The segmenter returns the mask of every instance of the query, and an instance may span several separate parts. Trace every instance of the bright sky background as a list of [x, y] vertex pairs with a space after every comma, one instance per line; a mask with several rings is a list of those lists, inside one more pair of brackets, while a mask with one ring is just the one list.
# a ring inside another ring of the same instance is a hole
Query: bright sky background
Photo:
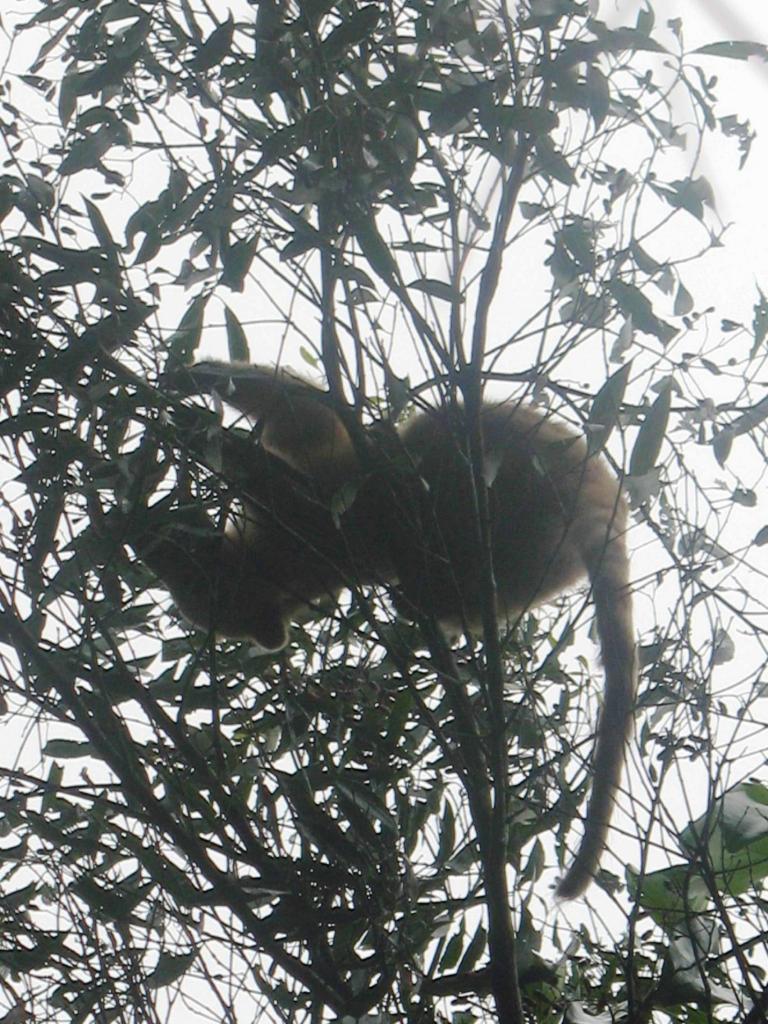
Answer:
[[[700, 172], [712, 182], [721, 219], [732, 226], [725, 237], [727, 247], [716, 254], [709, 254], [700, 266], [690, 267], [691, 282], [705, 287], [718, 311], [726, 315], [735, 297], [743, 308], [738, 311], [745, 317], [755, 299], [754, 282], [758, 281], [768, 292], [768, 198], [766, 186], [768, 162], [768, 64], [754, 59], [746, 62], [709, 58], [706, 68], [719, 79], [716, 91], [724, 113], [728, 110], [749, 121], [758, 134], [745, 169], [738, 171], [738, 157], [735, 146], [726, 145], [720, 136], [712, 136], [706, 142]], [[752, 40], [768, 44], [768, 3], [762, 0], [657, 0], [654, 6], [658, 26], [669, 18], [682, 18], [685, 41], [690, 48], [721, 40]], [[599, 13], [607, 20], [628, 21], [627, 12], [642, 8], [641, 0], [602, 0]]]

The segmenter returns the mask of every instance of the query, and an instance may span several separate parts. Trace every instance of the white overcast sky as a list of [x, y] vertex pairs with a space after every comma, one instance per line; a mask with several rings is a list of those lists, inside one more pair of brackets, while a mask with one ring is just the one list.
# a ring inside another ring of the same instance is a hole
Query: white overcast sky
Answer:
[[[713, 183], [719, 214], [723, 222], [731, 224], [726, 236], [727, 247], [686, 271], [686, 282], [706, 289], [712, 303], [725, 315], [739, 314], [746, 318], [755, 298], [755, 281], [768, 293], [768, 198], [766, 185], [768, 164], [768, 64], [755, 59], [746, 62], [709, 58], [706, 63], [706, 70], [718, 76], [717, 95], [720, 101], [720, 113], [735, 113], [741, 120], [748, 119], [758, 134], [745, 169], [739, 171], [736, 147], [728, 144], [719, 136], [713, 136], [705, 147], [699, 171]], [[687, 49], [724, 39], [741, 40], [747, 39], [768, 44], [768, 1], [758, 0], [656, 0], [654, 7], [658, 24], [670, 18], [681, 18]], [[643, 6], [640, 0], [602, 0], [600, 14], [607, 20], [629, 21], [628, 15]]]

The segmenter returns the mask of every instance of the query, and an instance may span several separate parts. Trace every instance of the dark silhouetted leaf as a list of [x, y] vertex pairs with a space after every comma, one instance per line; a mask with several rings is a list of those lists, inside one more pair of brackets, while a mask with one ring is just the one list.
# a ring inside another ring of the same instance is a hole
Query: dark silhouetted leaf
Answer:
[[407, 287], [417, 290], [422, 291], [437, 298], [452, 302], [456, 301], [463, 302], [464, 296], [449, 284], [435, 279], [422, 278], [411, 282]]
[[324, 59], [334, 60], [341, 56], [348, 48], [366, 41], [377, 26], [381, 13], [378, 4], [370, 4], [360, 8], [350, 16], [344, 16], [339, 24], [329, 34], [323, 41], [322, 48]]
[[726, 428], [717, 432], [712, 439], [712, 444], [716, 459], [719, 465], [724, 466], [730, 454], [732, 446], [734, 434], [730, 428]]
[[756, 57], [768, 62], [768, 45], [752, 41], [722, 41], [708, 44], [693, 51], [694, 54], [722, 57], [739, 60], [747, 60], [752, 57]]
[[631, 368], [631, 363], [627, 363], [608, 378], [595, 397], [588, 417], [588, 440], [590, 451], [596, 451], [603, 447], [618, 421], [619, 414]]
[[641, 476], [649, 472], [656, 464], [666, 432], [670, 410], [672, 387], [666, 387], [656, 399], [646, 414], [632, 450], [630, 462], [630, 473], [634, 476]]
[[168, 339], [166, 344], [170, 354], [176, 362], [186, 365], [190, 362], [201, 341], [205, 308], [210, 295], [206, 293], [195, 298], [184, 314], [177, 328]]
[[250, 362], [250, 356], [247, 338], [244, 330], [237, 316], [229, 307], [225, 307], [225, 316], [227, 336], [228, 352], [230, 360], [234, 362]]
[[163, 952], [159, 955], [156, 969], [147, 977], [146, 982], [149, 988], [156, 989], [170, 985], [184, 975], [197, 957], [197, 951], [193, 950], [182, 955]]
[[220, 63], [229, 52], [233, 41], [234, 25], [234, 17], [230, 14], [226, 21], [216, 27], [210, 35], [199, 48], [195, 57], [191, 63], [194, 69], [198, 71], [206, 71]]
[[639, 330], [657, 337], [666, 345], [678, 332], [674, 327], [657, 317], [650, 301], [636, 286], [619, 280], [615, 280], [610, 283], [610, 292], [616, 300], [622, 312], [627, 316], [631, 316], [634, 326]]

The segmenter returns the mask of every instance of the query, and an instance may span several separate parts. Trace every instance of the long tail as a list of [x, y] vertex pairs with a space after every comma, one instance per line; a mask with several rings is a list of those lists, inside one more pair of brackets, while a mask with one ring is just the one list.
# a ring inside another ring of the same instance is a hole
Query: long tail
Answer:
[[612, 537], [607, 544], [604, 522], [600, 529], [603, 542], [599, 542], [592, 527], [592, 543], [586, 544], [586, 562], [590, 577], [605, 676], [603, 708], [600, 717], [592, 771], [592, 790], [586, 814], [584, 834], [576, 856], [556, 889], [559, 898], [568, 899], [579, 896], [594, 878], [605, 845], [616, 793], [621, 780], [627, 742], [631, 731], [637, 677], [635, 642], [628, 574], [628, 563], [624, 539], [624, 506], [617, 510], [611, 529]]

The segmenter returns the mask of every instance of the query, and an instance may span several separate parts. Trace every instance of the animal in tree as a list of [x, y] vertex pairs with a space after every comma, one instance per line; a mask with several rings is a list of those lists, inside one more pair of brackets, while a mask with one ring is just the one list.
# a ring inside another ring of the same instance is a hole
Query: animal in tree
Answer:
[[[242, 496], [242, 511], [219, 531], [200, 510], [159, 532], [130, 539], [142, 558], [167, 586], [180, 611], [194, 623], [224, 637], [252, 639], [268, 651], [277, 651], [288, 642], [290, 623], [327, 608], [345, 587], [378, 584], [392, 588], [397, 608], [412, 617], [433, 617], [449, 636], [481, 630], [481, 605], [488, 580], [477, 549], [475, 482], [470, 471], [462, 407], [423, 409], [396, 431], [368, 428], [354, 438], [326, 392], [287, 372], [260, 366], [207, 362], [184, 371], [189, 391], [216, 390], [224, 400], [258, 424], [258, 440], [229, 438], [222, 472]], [[503, 624], [588, 577], [595, 608], [605, 676], [604, 697], [593, 761], [593, 783], [581, 845], [557, 892], [566, 899], [581, 894], [598, 867], [623, 766], [636, 684], [635, 646], [625, 538], [627, 511], [617, 480], [602, 457], [589, 452], [585, 440], [547, 412], [515, 401], [485, 404], [480, 411], [490, 541], [498, 618]], [[347, 492], [340, 514], [331, 510], [341, 492]]]

